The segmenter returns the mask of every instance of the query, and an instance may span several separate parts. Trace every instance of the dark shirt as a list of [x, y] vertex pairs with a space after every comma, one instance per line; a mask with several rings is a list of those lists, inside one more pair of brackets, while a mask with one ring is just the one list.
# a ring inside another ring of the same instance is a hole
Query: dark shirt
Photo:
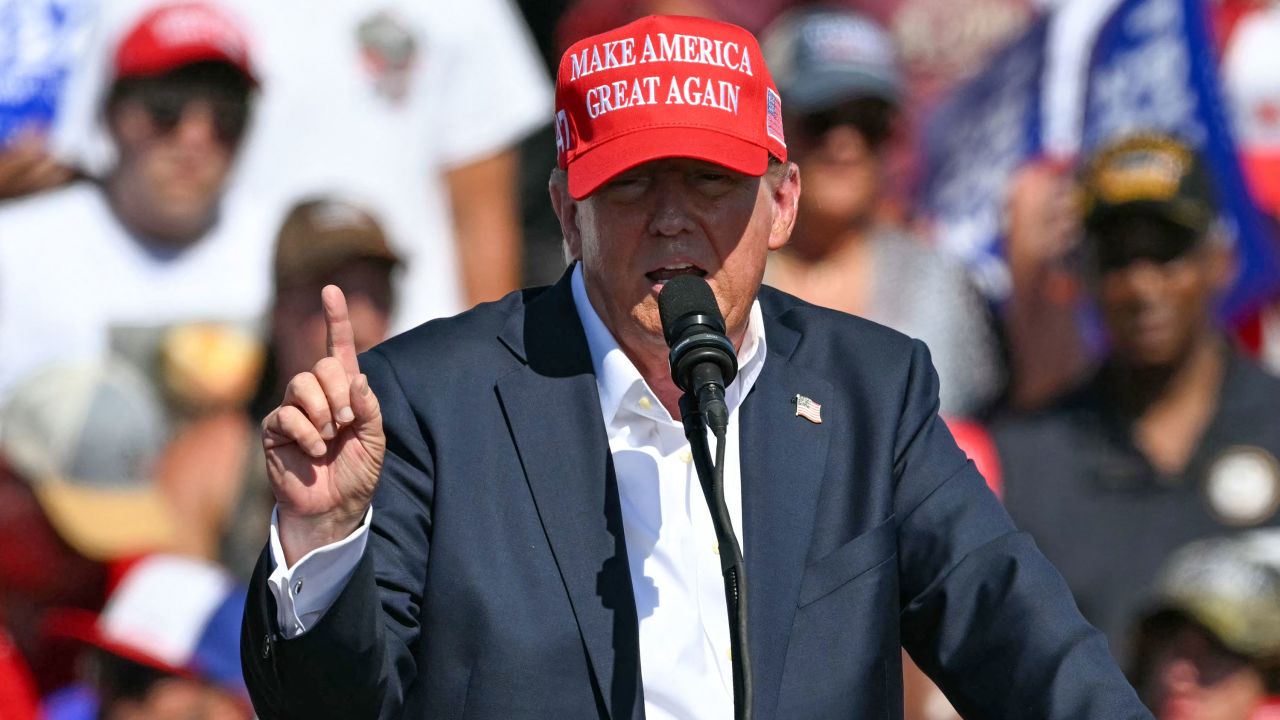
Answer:
[[1046, 556], [1063, 573], [1085, 618], [1107, 634], [1114, 654], [1123, 662], [1129, 658], [1129, 634], [1137, 615], [1145, 608], [1158, 569], [1175, 549], [1195, 539], [1231, 533], [1245, 527], [1280, 525], [1280, 464], [1280, 382], [1250, 361], [1229, 350], [1219, 404], [1182, 473], [1168, 476], [1155, 469], [1134, 443], [1130, 421], [1122, 417], [1108, 393], [1103, 372], [1044, 411], [1011, 417], [995, 423], [994, 435], [1003, 469], [1006, 507], [1019, 527], [1030, 533]]

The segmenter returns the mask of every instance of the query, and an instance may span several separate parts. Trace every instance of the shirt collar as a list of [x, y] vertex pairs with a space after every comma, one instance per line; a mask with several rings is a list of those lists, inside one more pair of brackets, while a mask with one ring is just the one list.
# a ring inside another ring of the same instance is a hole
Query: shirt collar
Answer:
[[[581, 323], [584, 329], [598, 388], [602, 414], [607, 428], [611, 426], [625, 402], [636, 402], [642, 397], [648, 397], [651, 406], [645, 414], [653, 419], [674, 422], [615, 339], [598, 315], [587, 296], [581, 263], [573, 268], [571, 283], [574, 302]], [[757, 378], [764, 364], [767, 350], [763, 319], [759, 301], [755, 300], [752, 305], [739, 359], [739, 371], [737, 377], [726, 390], [726, 399], [731, 415], [735, 413]]]

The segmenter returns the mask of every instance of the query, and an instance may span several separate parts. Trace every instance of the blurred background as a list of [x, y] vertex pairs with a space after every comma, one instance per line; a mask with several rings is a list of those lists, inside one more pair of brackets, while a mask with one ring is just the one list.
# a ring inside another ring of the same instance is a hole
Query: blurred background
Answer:
[[[552, 85], [560, 52], [577, 40], [648, 14], [702, 15], [733, 22], [757, 33], [781, 95], [788, 151], [804, 177], [800, 216], [790, 245], [771, 257], [765, 282], [808, 300], [870, 318], [927, 341], [941, 379], [941, 413], [1019, 525], [1063, 572], [1084, 615], [1102, 630], [1139, 693], [1159, 718], [1280, 719], [1280, 260], [1280, 3], [1264, 0], [754, 0], [475, 0], [442, 4], [401, 0], [0, 0], [0, 718], [251, 718], [239, 667], [238, 632], [244, 585], [265, 543], [273, 504], [256, 431], [290, 379], [326, 350], [319, 288], [334, 282], [345, 288], [360, 350], [408, 328], [562, 276], [566, 256], [545, 186], [555, 162]], [[904, 653], [904, 709], [911, 720], [959, 717]]]

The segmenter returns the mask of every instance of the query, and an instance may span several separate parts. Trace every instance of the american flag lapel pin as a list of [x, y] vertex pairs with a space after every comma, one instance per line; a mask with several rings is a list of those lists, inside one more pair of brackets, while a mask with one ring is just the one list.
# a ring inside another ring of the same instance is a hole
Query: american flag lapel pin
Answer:
[[821, 404], [802, 394], [797, 394], [793, 401], [796, 407], [796, 416], [803, 417], [813, 423], [818, 424], [822, 424], [821, 409]]

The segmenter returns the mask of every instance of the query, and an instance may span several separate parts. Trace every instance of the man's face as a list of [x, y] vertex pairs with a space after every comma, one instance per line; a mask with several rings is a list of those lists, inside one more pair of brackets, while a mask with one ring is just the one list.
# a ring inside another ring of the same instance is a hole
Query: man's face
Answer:
[[1206, 240], [1175, 236], [1180, 231], [1155, 218], [1132, 216], [1109, 221], [1094, 231], [1091, 241], [1096, 249], [1097, 298], [1116, 356], [1135, 369], [1167, 366], [1185, 358], [1197, 340], [1212, 330], [1212, 305], [1217, 294], [1225, 284], [1230, 261], [1228, 252]]
[[273, 323], [273, 337], [280, 380], [285, 383], [296, 374], [307, 370], [326, 353], [327, 329], [319, 293], [326, 284], [338, 284], [346, 297], [357, 352], [363, 352], [385, 339], [389, 331], [392, 306], [391, 266], [382, 260], [353, 260], [323, 277], [282, 289], [276, 300]]
[[875, 214], [883, 180], [882, 151], [888, 136], [892, 110], [888, 104], [877, 99], [865, 98], [818, 112], [788, 117], [787, 134], [791, 159], [805, 169], [805, 193], [801, 200], [801, 224], [807, 218], [844, 225], [866, 221]]
[[1137, 678], [1144, 698], [1160, 720], [1247, 720], [1266, 694], [1261, 675], [1247, 660], [1224, 647], [1207, 631], [1189, 622], [1183, 622], [1161, 635], [1151, 646], [1152, 659], [1145, 677]]
[[774, 166], [762, 177], [745, 176], [709, 162], [687, 159], [664, 159], [646, 163], [617, 176], [583, 201], [569, 201], [566, 190], [553, 188], [553, 196], [571, 254], [582, 262], [586, 287], [594, 307], [624, 348], [664, 347], [656, 297], [665, 281], [682, 273], [704, 276], [716, 296], [731, 337], [739, 341], [763, 275], [767, 253], [786, 244], [794, 221], [800, 186], [795, 165]]
[[111, 124], [120, 153], [119, 173], [128, 178], [127, 188], [155, 217], [151, 224], [179, 229], [200, 224], [209, 216], [222, 190], [248, 121], [249, 91], [247, 83], [232, 70], [195, 66], [158, 78], [133, 81], [111, 108]]

